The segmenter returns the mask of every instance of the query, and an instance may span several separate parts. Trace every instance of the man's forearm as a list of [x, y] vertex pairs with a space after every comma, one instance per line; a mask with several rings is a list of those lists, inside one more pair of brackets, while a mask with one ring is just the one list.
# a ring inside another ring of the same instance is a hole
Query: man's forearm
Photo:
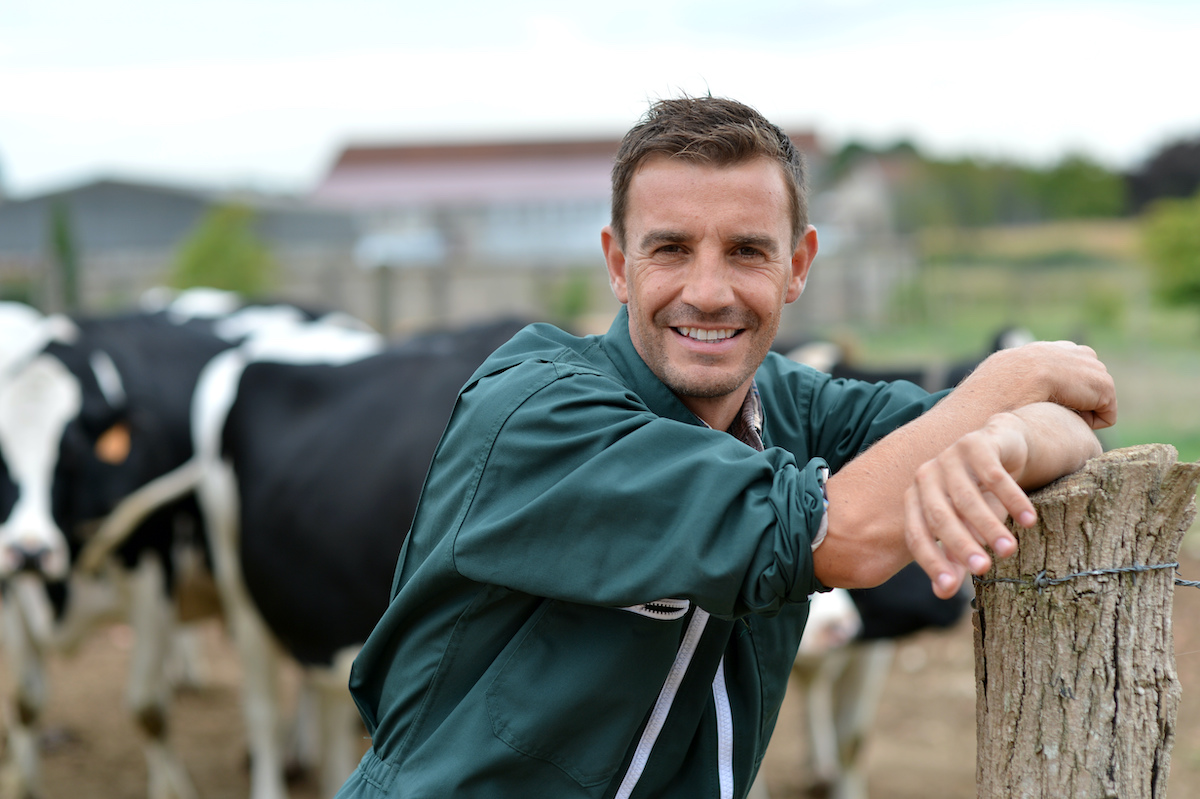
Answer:
[[[817, 576], [825, 585], [845, 587], [876, 586], [912, 559], [912, 548], [905, 543], [905, 492], [913, 485], [920, 467], [960, 444], [964, 437], [983, 428], [997, 414], [1014, 413], [1014, 418], [1028, 424], [1033, 445], [1045, 440], [1028, 466], [1031, 479], [1017, 482], [1027, 488], [1071, 470], [1067, 465], [1081, 462], [1080, 455], [1098, 446], [1093, 435], [1083, 436], [1079, 428], [1105, 427], [1115, 421], [1117, 401], [1112, 379], [1091, 349], [1066, 342], [1036, 344], [998, 353], [985, 360], [975, 372], [925, 415], [891, 433], [848, 464], [829, 481], [829, 534], [813, 556]], [[1079, 412], [1037, 406], [1053, 401]], [[979, 490], [976, 484], [967, 493]]]
[[1077, 413], [1054, 403], [1045, 402], [1026, 406], [1011, 413], [1027, 426], [1026, 440], [1029, 446], [1029, 452], [1024, 468], [1013, 476], [1021, 487], [1027, 490], [1036, 489], [1060, 477], [1078, 470], [1091, 458], [1101, 454], [1102, 446], [1091, 428]]
[[826, 538], [813, 554], [817, 578], [829, 587], [867, 587], [880, 584], [913, 559], [904, 539], [904, 494], [912, 482], [919, 466], [938, 455], [964, 435], [980, 428], [995, 414], [1009, 410], [1001, 402], [987, 403], [952, 393], [930, 411], [888, 435], [850, 462], [829, 480], [827, 488], [830, 505], [828, 511], [829, 526]]

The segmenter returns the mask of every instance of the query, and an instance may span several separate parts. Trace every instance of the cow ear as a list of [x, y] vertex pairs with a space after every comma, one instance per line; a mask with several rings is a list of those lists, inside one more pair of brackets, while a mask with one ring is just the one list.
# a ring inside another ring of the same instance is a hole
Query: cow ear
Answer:
[[113, 465], [119, 465], [125, 462], [131, 451], [131, 438], [129, 426], [124, 422], [118, 422], [111, 426], [97, 439], [93, 452], [100, 461]]

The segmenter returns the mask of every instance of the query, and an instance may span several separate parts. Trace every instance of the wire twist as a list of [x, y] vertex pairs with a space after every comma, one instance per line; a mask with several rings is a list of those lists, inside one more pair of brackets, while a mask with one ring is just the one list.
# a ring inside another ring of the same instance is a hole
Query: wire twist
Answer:
[[[972, 581], [977, 585], [1008, 583], [1036, 588], [1040, 592], [1049, 587], [1083, 577], [1099, 576], [1115, 574], [1132, 573], [1136, 582], [1136, 574], [1167, 569], [1178, 569], [1178, 562], [1149, 565], [1135, 563], [1130, 566], [1088, 570], [1057, 577], [1049, 577], [1044, 569], [1031, 578], [1020, 578], [1002, 577], [985, 579], [975, 576]], [[1179, 586], [1200, 588], [1200, 581], [1189, 581], [1176, 577], [1174, 583]]]

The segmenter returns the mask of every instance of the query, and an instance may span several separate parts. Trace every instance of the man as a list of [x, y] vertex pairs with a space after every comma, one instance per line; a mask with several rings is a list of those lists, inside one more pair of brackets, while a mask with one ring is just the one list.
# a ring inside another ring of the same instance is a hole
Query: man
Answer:
[[1015, 550], [1004, 515], [1032, 524], [1032, 507], [1023, 491], [1074, 469], [1100, 450], [1087, 422], [1103, 427], [1116, 416], [1113, 383], [1092, 352], [1080, 346], [1041, 344], [992, 356], [952, 394], [931, 396], [913, 385], [839, 382], [768, 352], [784, 305], [799, 298], [817, 249], [816, 231], [807, 224], [801, 159], [782, 131], [740, 103], [714, 98], [659, 101], [624, 139], [613, 171], [613, 222], [601, 235], [612, 287], [623, 306], [607, 335], [578, 339], [544, 324], [528, 328], [492, 355], [464, 388], [437, 452], [396, 574], [392, 602], [356, 661], [350, 684], [374, 744], [338, 797], [744, 797], [767, 747], [814, 590], [879, 584], [915, 556], [944, 597], [990, 564], [987, 548], [1004, 557]]

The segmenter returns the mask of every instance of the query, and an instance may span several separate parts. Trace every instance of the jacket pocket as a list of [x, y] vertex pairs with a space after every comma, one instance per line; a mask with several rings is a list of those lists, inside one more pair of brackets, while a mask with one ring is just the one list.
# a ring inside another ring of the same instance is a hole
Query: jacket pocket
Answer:
[[518, 752], [553, 764], [585, 788], [611, 782], [655, 702], [673, 662], [680, 638], [683, 620], [661, 621], [617, 610], [548, 600], [548, 607], [524, 635], [487, 690], [487, 706], [494, 734]]

